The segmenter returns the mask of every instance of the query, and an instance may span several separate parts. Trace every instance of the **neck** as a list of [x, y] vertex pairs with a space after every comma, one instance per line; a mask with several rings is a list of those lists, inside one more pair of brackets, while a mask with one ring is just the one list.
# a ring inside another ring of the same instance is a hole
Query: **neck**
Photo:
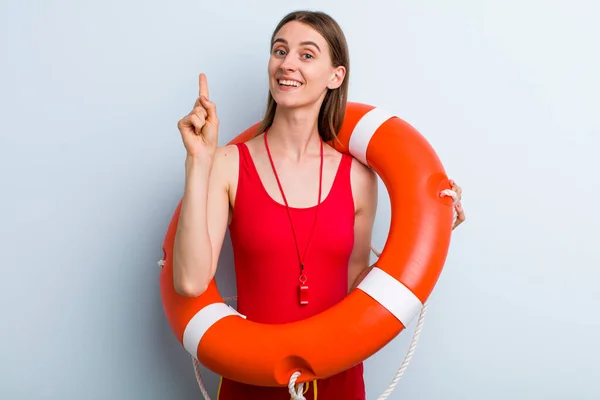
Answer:
[[318, 130], [318, 117], [319, 109], [315, 110], [309, 109], [286, 109], [278, 107], [275, 114], [273, 122], [268, 132], [269, 146], [285, 156], [293, 159], [298, 162], [308, 155], [318, 155], [320, 150], [321, 140]]

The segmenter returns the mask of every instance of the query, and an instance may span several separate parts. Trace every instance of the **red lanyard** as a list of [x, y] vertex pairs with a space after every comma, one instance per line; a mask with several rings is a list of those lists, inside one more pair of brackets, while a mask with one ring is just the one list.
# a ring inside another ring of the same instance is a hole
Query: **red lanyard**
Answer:
[[285, 204], [295, 242], [300, 269], [299, 283], [299, 301], [302, 306], [308, 304], [308, 292], [307, 277], [305, 273], [305, 269], [304, 260], [313, 236], [317, 221], [319, 206], [321, 202], [322, 181], [323, 169], [323, 141], [320, 139], [320, 162], [319, 185], [318, 203], [315, 212], [315, 217], [313, 226], [309, 240], [303, 256], [301, 258], [298, 243], [290, 212], [288, 203], [281, 184], [274, 164], [272, 158], [268, 144], [267, 137], [267, 132], [264, 133], [264, 142], [275, 177]]

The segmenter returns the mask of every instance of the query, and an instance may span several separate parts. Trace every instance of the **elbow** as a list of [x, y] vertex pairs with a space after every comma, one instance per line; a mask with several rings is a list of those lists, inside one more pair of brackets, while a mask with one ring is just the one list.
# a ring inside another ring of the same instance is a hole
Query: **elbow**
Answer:
[[210, 281], [207, 277], [203, 277], [204, 273], [199, 275], [197, 272], [192, 273], [191, 271], [197, 271], [199, 268], [189, 268], [188, 266], [184, 265], [174, 255], [173, 264], [173, 286], [176, 293], [182, 296], [194, 298], [202, 295], [208, 288]]
[[181, 268], [173, 268], [173, 283], [174, 289], [176, 293], [182, 296], [189, 297], [197, 297], [203, 294], [208, 288], [210, 279], [204, 279], [200, 276], [196, 276], [192, 277], [187, 274], [183, 273]]
[[177, 293], [182, 296], [189, 297], [197, 297], [203, 294], [207, 289], [209, 285], [202, 284], [183, 281], [174, 281], [174, 288]]

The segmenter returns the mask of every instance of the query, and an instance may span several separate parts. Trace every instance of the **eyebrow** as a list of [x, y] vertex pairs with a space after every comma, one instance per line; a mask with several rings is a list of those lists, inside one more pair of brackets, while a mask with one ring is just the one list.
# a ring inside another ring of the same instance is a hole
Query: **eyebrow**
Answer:
[[[320, 48], [315, 42], [311, 41], [304, 41], [299, 44], [301, 45], [311, 45], [317, 48], [318, 51], [321, 52], [321, 50]], [[285, 39], [281, 38], [278, 38], [273, 41], [272, 46], [276, 43], [282, 43], [287, 45], [288, 43]]]

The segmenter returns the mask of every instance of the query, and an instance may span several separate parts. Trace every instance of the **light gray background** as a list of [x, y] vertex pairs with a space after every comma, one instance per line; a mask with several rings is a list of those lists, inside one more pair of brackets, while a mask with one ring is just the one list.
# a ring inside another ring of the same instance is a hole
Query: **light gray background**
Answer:
[[[160, 248], [167, 225], [182, 193], [184, 152], [175, 123], [189, 110], [197, 93], [197, 73], [205, 72], [222, 124], [221, 145], [261, 118], [266, 97], [266, 67], [270, 33], [282, 15], [296, 8], [322, 9], [332, 14], [346, 31], [352, 56], [351, 100], [369, 103], [394, 111], [417, 127], [432, 142], [452, 178], [464, 188], [464, 205], [469, 220], [455, 232], [448, 262], [431, 300], [419, 346], [405, 376], [390, 399], [432, 400], [471, 399], [600, 399], [598, 296], [600, 226], [598, 173], [600, 72], [598, 5], [591, 1], [552, 2], [542, 1], [370, 1], [351, 9], [341, 1], [77, 1], [5, 0], [0, 3], [0, 244], [2, 252], [0, 287], [0, 398], [8, 400], [51, 399], [201, 399], [189, 356], [175, 340], [163, 316], [158, 288]], [[365, 363], [369, 398], [374, 400], [386, 388], [407, 350], [414, 325]], [[225, 296], [234, 294], [230, 246], [226, 243], [218, 277]], [[389, 203], [383, 186], [374, 243], [383, 246], [389, 223]], [[207, 382], [214, 396], [217, 379], [209, 374]]]

